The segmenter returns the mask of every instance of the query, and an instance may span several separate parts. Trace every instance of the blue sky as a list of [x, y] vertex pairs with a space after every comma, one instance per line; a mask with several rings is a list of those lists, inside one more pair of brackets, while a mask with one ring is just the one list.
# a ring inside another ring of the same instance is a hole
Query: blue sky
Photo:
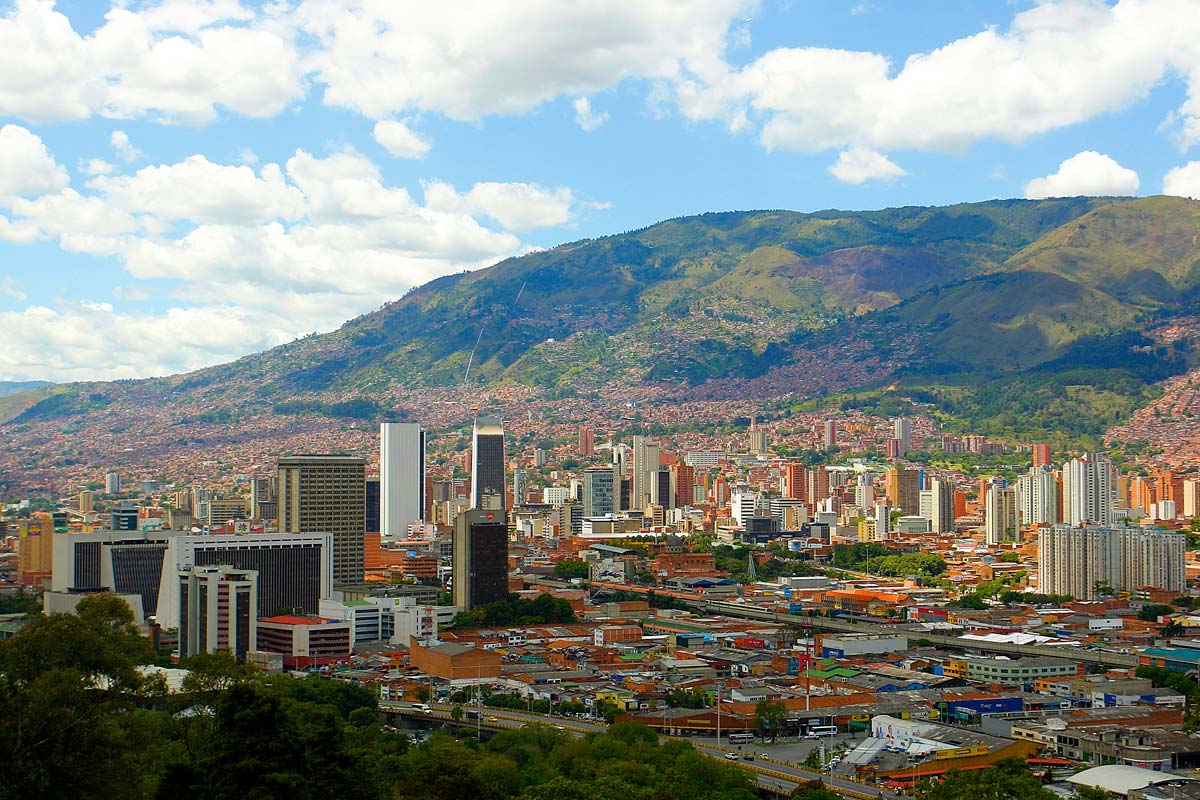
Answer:
[[1200, 194], [1200, 0], [1001, 2], [777, 0], [611, 0], [604, 2], [458, 0], [441, 6], [396, 0], [351, 4], [342, 0], [105, 2], [20, 0], [0, 5], [0, 331], [0, 379], [86, 380], [168, 374], [217, 363], [337, 325], [439, 275], [480, 267], [531, 249], [641, 227], [665, 218], [714, 210], [860, 208], [1078, 194]]

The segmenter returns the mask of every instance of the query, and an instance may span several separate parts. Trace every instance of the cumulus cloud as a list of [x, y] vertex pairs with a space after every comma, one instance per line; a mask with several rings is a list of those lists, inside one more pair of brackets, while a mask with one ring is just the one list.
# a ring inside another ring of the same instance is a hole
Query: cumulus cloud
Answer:
[[373, 133], [374, 139], [392, 155], [398, 158], [413, 159], [419, 159], [428, 154], [431, 146], [416, 133], [404, 122], [396, 120], [381, 120], [374, 126]]
[[58, 164], [48, 151], [39, 136], [20, 126], [10, 124], [0, 127], [0, 201], [6, 197], [31, 196], [57, 190], [67, 185], [69, 179], [66, 170]]
[[129, 162], [138, 158], [141, 154], [139, 150], [133, 146], [128, 136], [124, 131], [118, 130], [114, 130], [110, 136], [110, 143], [117, 156], [123, 160]]
[[[67, 251], [115, 258], [137, 283], [112, 289], [114, 297], [129, 302], [145, 299], [153, 281], [164, 281], [181, 303], [167, 312], [126, 313], [101, 304], [59, 303], [3, 313], [0, 326], [53, 325], [55, 336], [20, 335], [5, 341], [8, 351], [0, 356], [0, 375], [65, 379], [123, 377], [179, 371], [234, 358], [315, 330], [326, 330], [436, 277], [489, 264], [531, 250], [518, 236], [519, 231], [567, 223], [578, 209], [591, 208], [566, 187], [547, 188], [530, 183], [479, 183], [462, 190], [443, 182], [427, 183], [421, 200], [384, 181], [378, 165], [351, 147], [322, 156], [298, 148], [284, 165], [269, 163], [258, 168], [214, 163], [199, 154], [175, 163], [146, 166], [131, 174], [98, 174], [79, 190], [71, 187], [0, 201], [0, 239], [24, 242], [52, 240]], [[118, 359], [97, 357], [95, 346], [116, 347], [123, 349]], [[164, 340], [180, 342], [174, 353], [159, 353]], [[90, 330], [87, 345], [69, 345]]]
[[1136, 172], [1124, 167], [1108, 156], [1094, 151], [1083, 151], [1061, 162], [1057, 171], [1049, 175], [1029, 181], [1024, 188], [1025, 197], [1032, 199], [1086, 195], [1133, 195], [1141, 182]]
[[594, 130], [604, 123], [609, 117], [608, 112], [595, 112], [592, 108], [589, 99], [585, 97], [578, 97], [573, 104], [576, 124], [584, 131], [590, 131]]
[[1184, 165], [1171, 169], [1165, 174], [1163, 182], [1163, 194], [1172, 195], [1186, 197], [1194, 199], [1200, 199], [1200, 161], [1192, 161]]
[[870, 180], [891, 180], [908, 174], [883, 154], [863, 147], [852, 147], [839, 153], [837, 161], [829, 166], [828, 171], [838, 180], [844, 183], [861, 184]]

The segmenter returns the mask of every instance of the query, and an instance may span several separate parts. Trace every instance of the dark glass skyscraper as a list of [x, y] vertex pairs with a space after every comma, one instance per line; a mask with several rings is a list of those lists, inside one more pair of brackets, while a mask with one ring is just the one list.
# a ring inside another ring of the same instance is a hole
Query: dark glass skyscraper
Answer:
[[[471, 507], [477, 509], [506, 509], [505, 480], [504, 434], [500, 418], [480, 416], [475, 419], [472, 444]], [[490, 502], [484, 500], [489, 495], [495, 495], [497, 500]]]
[[508, 562], [508, 533], [503, 510], [470, 509], [456, 517], [453, 544], [453, 596], [454, 604], [468, 610], [477, 606], [506, 599], [507, 594]]

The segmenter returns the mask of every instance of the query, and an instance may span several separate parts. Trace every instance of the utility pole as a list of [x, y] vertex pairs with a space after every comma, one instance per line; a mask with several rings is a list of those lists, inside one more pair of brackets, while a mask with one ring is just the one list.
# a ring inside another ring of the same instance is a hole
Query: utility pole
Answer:
[[724, 685], [723, 681], [717, 680], [716, 683], [717, 692], [716, 697], [716, 713], [717, 735], [717, 747], [721, 748], [721, 698]]

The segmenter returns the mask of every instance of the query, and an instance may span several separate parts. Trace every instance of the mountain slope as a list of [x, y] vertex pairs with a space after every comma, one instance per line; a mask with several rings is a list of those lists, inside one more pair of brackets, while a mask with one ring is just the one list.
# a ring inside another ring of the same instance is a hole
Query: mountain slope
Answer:
[[388, 410], [400, 387], [480, 385], [511, 380], [567, 395], [648, 382], [706, 386], [677, 390], [680, 397], [771, 396], [787, 392], [833, 391], [905, 377], [951, 376], [960, 383], [1011, 375], [1082, 355], [1092, 342], [1119, 341], [1115, 352], [1125, 359], [1142, 326], [1196, 306], [1200, 281], [1200, 203], [1176, 198], [1070, 198], [1039, 201], [1008, 200], [937, 208], [900, 208], [869, 212], [728, 212], [669, 220], [641, 230], [568, 244], [431, 282], [328, 334], [310, 337], [224, 365], [163, 379], [55, 387], [11, 406], [20, 422], [137, 407], [183, 408], [181, 421], [270, 413], [375, 418]]

